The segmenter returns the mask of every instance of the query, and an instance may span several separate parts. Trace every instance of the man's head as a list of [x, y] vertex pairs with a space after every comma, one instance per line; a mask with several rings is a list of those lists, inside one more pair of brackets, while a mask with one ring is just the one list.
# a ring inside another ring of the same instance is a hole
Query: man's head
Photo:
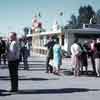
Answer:
[[12, 41], [17, 39], [17, 34], [14, 32], [10, 32], [10, 40]]

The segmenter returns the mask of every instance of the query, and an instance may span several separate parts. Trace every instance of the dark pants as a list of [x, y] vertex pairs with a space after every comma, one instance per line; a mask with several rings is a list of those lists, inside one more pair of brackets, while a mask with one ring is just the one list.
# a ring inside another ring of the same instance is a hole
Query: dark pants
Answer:
[[0, 65], [1, 63], [2, 54], [0, 52]]
[[6, 64], [6, 56], [5, 52], [2, 56], [3, 60], [3, 63]]
[[96, 74], [95, 62], [94, 55], [92, 53], [90, 56], [92, 65], [94, 75], [95, 74]]
[[51, 74], [53, 72], [53, 68], [49, 63], [51, 58], [49, 57], [47, 57], [46, 60], [46, 72], [49, 72], [49, 70]]
[[28, 70], [29, 68], [28, 63], [28, 59], [29, 53], [27, 49], [26, 48], [22, 48], [20, 52], [21, 52], [20, 56], [22, 62], [23, 60], [24, 68], [24, 69]]
[[8, 61], [9, 73], [10, 73], [11, 83], [11, 90], [13, 91], [17, 91], [18, 89], [18, 60], [14, 61]]

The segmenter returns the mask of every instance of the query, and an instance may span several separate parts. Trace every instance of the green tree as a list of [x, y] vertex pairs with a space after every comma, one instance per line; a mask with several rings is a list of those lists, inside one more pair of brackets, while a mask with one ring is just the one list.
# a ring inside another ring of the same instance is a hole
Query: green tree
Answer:
[[26, 36], [29, 32], [29, 28], [28, 27], [24, 27], [24, 35]]
[[79, 13], [78, 20], [79, 22], [77, 23], [81, 24], [86, 23], [84, 24], [89, 24], [91, 18], [95, 15], [95, 11], [93, 10], [92, 6], [88, 5], [89, 6], [83, 6], [82, 8], [82, 5], [79, 9]]
[[96, 14], [97, 24], [100, 24], [100, 9], [99, 9]]
[[75, 15], [73, 13], [70, 18], [71, 20], [70, 19], [69, 24], [75, 25], [76, 23], [77, 25], [77, 19]]

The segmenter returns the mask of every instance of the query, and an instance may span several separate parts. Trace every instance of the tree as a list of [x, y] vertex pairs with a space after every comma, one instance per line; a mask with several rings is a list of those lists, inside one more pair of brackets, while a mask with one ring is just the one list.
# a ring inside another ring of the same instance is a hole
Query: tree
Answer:
[[96, 14], [97, 24], [100, 24], [100, 9], [99, 9]]
[[88, 5], [89, 6], [84, 6], [83, 8], [82, 5], [79, 9], [79, 13], [78, 20], [79, 22], [77, 23], [81, 24], [86, 23], [84, 24], [89, 24], [91, 18], [95, 15], [95, 11], [93, 10], [92, 6]]
[[63, 16], [63, 12], [60, 12], [59, 15], [62, 16]]
[[70, 18], [71, 20], [70, 19], [69, 24], [75, 25], [76, 23], [77, 25], [77, 19], [75, 15], [73, 13]]
[[26, 36], [29, 32], [29, 28], [28, 27], [24, 27], [24, 35]]
[[[75, 16], [73, 13], [70, 18], [69, 25], [64, 26], [67, 28], [79, 28], [83, 25], [81, 24], [89, 24], [90, 22], [91, 17], [94, 25], [95, 23], [96, 25], [96, 21], [97, 23], [95, 16], [96, 16], [95, 12], [92, 7], [93, 6], [87, 5], [89, 6], [81, 6], [78, 11], [79, 14], [77, 15], [79, 16]], [[100, 19], [100, 18], [99, 17], [99, 19]]]

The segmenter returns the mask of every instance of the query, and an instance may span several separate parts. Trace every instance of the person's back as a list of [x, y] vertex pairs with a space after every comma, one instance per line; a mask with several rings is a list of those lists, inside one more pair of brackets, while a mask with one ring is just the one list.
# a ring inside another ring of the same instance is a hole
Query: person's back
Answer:
[[77, 38], [71, 46], [71, 51], [72, 65], [72, 69], [74, 69], [74, 74], [75, 76], [79, 76], [80, 67], [81, 59], [80, 60], [81, 49], [78, 43], [78, 42]]
[[55, 74], [60, 74], [60, 67], [62, 63], [62, 52], [61, 47], [59, 43], [59, 37], [58, 39], [57, 37], [56, 42], [53, 48], [53, 57], [54, 71]]
[[94, 53], [96, 50], [95, 46], [96, 42], [97, 41], [93, 40], [92, 41], [90, 44], [91, 54], [95, 54]]
[[96, 58], [100, 58], [100, 41], [98, 42], [97, 40], [97, 43], [95, 45], [96, 50], [94, 54], [95, 59]]
[[93, 73], [95, 76], [96, 72], [95, 63], [94, 55], [96, 51], [96, 50], [95, 46], [96, 42], [95, 40], [92, 40], [91, 44], [90, 42], [90, 46], [91, 50], [90, 48], [90, 54], [91, 62], [93, 69]]
[[48, 50], [47, 53], [47, 57], [51, 59], [53, 59], [53, 47], [55, 43], [54, 40], [50, 40], [50, 42], [49, 40], [47, 44], [45, 44], [45, 48], [46, 46]]
[[81, 50], [80, 46], [76, 43], [75, 43], [73, 44], [72, 44], [71, 48], [71, 52], [72, 56], [74, 56], [78, 55], [81, 51]]
[[27, 50], [28, 52], [26, 44], [22, 41], [21, 44], [21, 51], [22, 57], [27, 57], [28, 55], [28, 54]]
[[59, 44], [55, 44], [53, 48], [54, 54], [54, 59], [56, 57], [57, 58], [61, 57], [61, 48]]
[[29, 53], [26, 41], [22, 41], [21, 46], [21, 60], [23, 61], [24, 65], [24, 69], [28, 70], [29, 68], [28, 63], [28, 59]]

